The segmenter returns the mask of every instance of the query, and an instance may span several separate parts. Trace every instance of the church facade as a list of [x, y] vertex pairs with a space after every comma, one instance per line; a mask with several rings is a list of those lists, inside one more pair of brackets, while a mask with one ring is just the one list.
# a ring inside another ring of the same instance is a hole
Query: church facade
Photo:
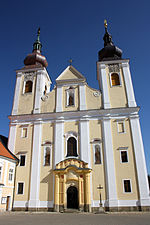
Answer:
[[71, 65], [66, 68], [58, 77], [53, 90], [50, 90], [51, 80], [46, 68], [48, 64], [45, 57], [41, 53], [40, 31], [39, 29], [37, 39], [33, 46], [33, 52], [26, 57], [24, 61], [25, 67], [16, 71], [16, 83], [12, 113], [9, 117], [10, 121], [10, 127], [8, 148], [19, 158], [20, 162], [16, 170], [13, 210], [33, 210], [64, 211], [72, 208], [77, 210], [90, 212], [98, 209], [100, 201], [100, 191], [101, 193], [101, 202], [105, 210], [115, 211], [126, 210], [146, 210], [150, 209], [150, 202], [146, 164], [138, 114], [139, 108], [136, 103], [132, 83], [128, 59], [122, 59], [122, 51], [113, 44], [111, 35], [107, 32], [107, 24], [105, 24], [104, 47], [99, 53], [99, 58], [97, 64], [97, 79], [99, 83], [99, 91], [88, 86], [86, 78]]

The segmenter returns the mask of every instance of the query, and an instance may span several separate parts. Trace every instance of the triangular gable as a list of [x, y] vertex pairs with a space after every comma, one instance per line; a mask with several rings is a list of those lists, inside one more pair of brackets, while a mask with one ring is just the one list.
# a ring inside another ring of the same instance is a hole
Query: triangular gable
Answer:
[[70, 82], [85, 82], [86, 80], [86, 78], [78, 71], [72, 66], [68, 66], [59, 76], [56, 80], [56, 83], [60, 83], [69, 81]]
[[17, 157], [10, 152], [7, 148], [6, 143], [6, 137], [5, 137], [1, 135], [0, 136], [0, 156], [2, 156], [13, 160], [18, 161]]

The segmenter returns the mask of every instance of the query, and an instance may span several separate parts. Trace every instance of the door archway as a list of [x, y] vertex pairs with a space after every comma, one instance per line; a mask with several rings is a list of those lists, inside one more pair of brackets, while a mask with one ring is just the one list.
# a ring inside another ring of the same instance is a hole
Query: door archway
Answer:
[[67, 190], [67, 208], [78, 209], [78, 191], [76, 187], [74, 186], [70, 186]]

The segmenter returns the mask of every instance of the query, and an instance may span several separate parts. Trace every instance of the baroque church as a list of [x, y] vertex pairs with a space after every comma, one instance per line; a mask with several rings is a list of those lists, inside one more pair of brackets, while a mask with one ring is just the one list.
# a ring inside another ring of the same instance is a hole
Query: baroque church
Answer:
[[19, 163], [16, 169], [13, 203], [13, 210], [31, 210], [39, 211], [41, 210], [62, 212], [68, 209], [76, 209], [80, 211], [93, 212], [98, 211], [101, 195], [101, 203], [103, 208], [107, 211], [138, 210], [150, 210], [150, 200], [146, 164], [139, 120], [139, 108], [136, 103], [131, 77], [129, 63], [129, 59], [122, 59], [122, 50], [115, 46], [107, 29], [107, 24], [105, 20], [104, 48], [98, 52], [97, 71], [97, 81], [99, 84], [99, 89], [94, 89], [87, 85], [86, 79], [78, 70], [71, 65], [66, 68], [57, 78], [53, 90], [51, 90], [51, 79], [46, 69], [48, 65], [46, 58], [41, 53], [40, 30], [38, 30], [37, 39], [33, 45], [33, 51], [24, 59], [24, 67], [16, 71], [16, 82], [12, 112], [9, 117], [10, 123], [10, 127], [8, 145], [9, 150], [19, 159]]

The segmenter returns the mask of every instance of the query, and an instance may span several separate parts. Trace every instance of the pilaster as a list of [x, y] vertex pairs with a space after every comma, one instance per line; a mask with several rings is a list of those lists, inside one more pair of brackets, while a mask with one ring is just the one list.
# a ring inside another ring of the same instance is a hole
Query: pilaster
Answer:
[[79, 97], [80, 101], [79, 102], [79, 106], [80, 110], [86, 110], [86, 96], [85, 89], [85, 85], [80, 84], [79, 87]]
[[54, 211], [59, 212], [59, 175], [57, 174], [55, 174], [55, 187], [54, 202]]
[[104, 145], [104, 160], [105, 170], [106, 188], [106, 194], [107, 198], [106, 202], [108, 207], [117, 207], [118, 205], [117, 195], [116, 184], [115, 166], [113, 150], [113, 146], [111, 128], [111, 120], [109, 119], [103, 119], [102, 122], [103, 139]]
[[63, 110], [63, 108], [62, 101], [63, 103], [62, 99], [63, 91], [62, 90], [62, 86], [57, 86], [56, 100], [56, 112], [62, 112]]
[[97, 78], [99, 82], [100, 89], [102, 92], [103, 103], [104, 109], [110, 108], [111, 107], [110, 102], [108, 88], [107, 78], [106, 69], [106, 65], [104, 64], [100, 64], [98, 61], [97, 64]]
[[128, 107], [136, 107], [137, 105], [135, 99], [133, 87], [132, 83], [130, 70], [129, 67], [129, 63], [127, 62], [122, 62], [122, 63], [123, 75], [125, 83], [126, 91], [128, 102]]
[[16, 82], [15, 91], [13, 103], [12, 111], [12, 115], [16, 115], [18, 112], [19, 98], [21, 86], [22, 73], [20, 72], [18, 72], [16, 78]]
[[15, 146], [16, 136], [16, 132], [17, 128], [16, 125], [11, 125], [10, 123], [9, 132], [8, 144], [8, 148], [13, 154], [15, 151]]
[[40, 174], [41, 156], [41, 140], [42, 128], [42, 124], [38, 123], [39, 124], [34, 124], [33, 138], [33, 142], [32, 159], [31, 170], [30, 187], [30, 193], [29, 208], [38, 208], [40, 204], [39, 198], [40, 184]]
[[134, 149], [136, 166], [138, 183], [140, 199], [140, 202], [141, 206], [150, 206], [149, 186], [148, 183], [146, 164], [145, 160], [144, 149], [141, 132], [139, 118], [138, 116], [131, 118], [130, 119], [131, 131], [132, 135], [133, 145]]

